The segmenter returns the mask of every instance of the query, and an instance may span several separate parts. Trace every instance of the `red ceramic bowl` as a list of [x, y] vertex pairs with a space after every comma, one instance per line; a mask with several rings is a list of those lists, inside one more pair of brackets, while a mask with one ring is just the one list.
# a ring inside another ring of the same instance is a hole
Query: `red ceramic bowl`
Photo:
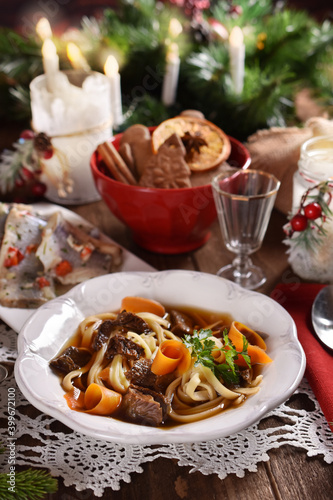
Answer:
[[[203, 245], [211, 235], [209, 229], [217, 215], [210, 184], [192, 188], [166, 189], [149, 188], [124, 184], [114, 180], [103, 173], [103, 162], [95, 150], [91, 158], [91, 168], [96, 187], [102, 198], [115, 216], [132, 230], [133, 238], [137, 244], [148, 250], [159, 253], [174, 254], [191, 251]], [[240, 168], [248, 168], [251, 162], [250, 154], [246, 148], [236, 139], [229, 137], [231, 144], [231, 153], [227, 163]], [[110, 139], [117, 149], [119, 145], [121, 133]]]

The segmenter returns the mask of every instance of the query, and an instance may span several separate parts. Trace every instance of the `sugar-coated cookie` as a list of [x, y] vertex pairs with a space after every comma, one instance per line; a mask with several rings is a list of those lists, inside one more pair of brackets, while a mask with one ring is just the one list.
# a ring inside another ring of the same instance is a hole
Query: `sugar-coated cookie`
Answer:
[[172, 134], [160, 147], [157, 153], [146, 166], [144, 172], [139, 181], [139, 185], [147, 187], [164, 188], [164, 189], [173, 188], [180, 188], [191, 187], [190, 177], [191, 171], [185, 160], [186, 150], [180, 138], [177, 134]]

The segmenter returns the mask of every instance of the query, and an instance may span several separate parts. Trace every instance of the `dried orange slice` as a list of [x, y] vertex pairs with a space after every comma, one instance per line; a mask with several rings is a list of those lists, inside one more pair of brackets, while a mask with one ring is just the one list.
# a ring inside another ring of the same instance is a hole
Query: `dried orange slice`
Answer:
[[212, 169], [218, 166], [230, 156], [231, 146], [228, 136], [218, 127], [209, 121], [192, 116], [178, 116], [164, 121], [152, 132], [152, 146], [155, 153], [159, 148], [172, 134], [177, 133], [182, 138], [186, 137], [189, 139], [194, 138], [194, 145], [186, 159], [189, 166], [192, 171], [199, 171]]

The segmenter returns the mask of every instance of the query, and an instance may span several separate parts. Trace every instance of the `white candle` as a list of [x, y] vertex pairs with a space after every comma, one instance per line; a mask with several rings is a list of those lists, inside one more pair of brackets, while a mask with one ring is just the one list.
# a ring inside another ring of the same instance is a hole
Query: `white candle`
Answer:
[[49, 92], [53, 92], [55, 89], [55, 77], [59, 70], [59, 58], [57, 54], [56, 48], [54, 44], [50, 39], [46, 39], [43, 44], [42, 48], [43, 64], [44, 72], [46, 76], [46, 85]]
[[109, 55], [105, 63], [104, 67], [104, 71], [107, 77], [109, 78], [111, 86], [111, 109], [113, 120], [113, 124], [114, 128], [118, 128], [123, 122], [122, 106], [121, 91], [121, 83], [119, 71], [119, 67], [118, 63], [116, 59], [113, 55]]
[[[93, 202], [99, 200], [100, 196], [94, 186], [90, 164], [91, 155], [98, 145], [106, 141], [111, 136], [110, 115], [110, 81], [104, 74], [97, 72], [86, 73], [81, 70], [71, 70], [67, 72], [68, 77], [60, 70], [57, 75], [55, 92], [51, 93], [45, 91], [45, 85], [46, 75], [39, 75], [30, 84], [32, 121], [34, 130], [38, 132], [44, 132], [51, 138], [54, 151], [52, 158], [43, 161], [42, 172], [43, 181], [47, 186], [46, 198], [52, 202], [69, 205]], [[62, 75], [68, 83], [64, 85]]]
[[44, 41], [49, 38], [52, 38], [52, 32], [50, 24], [48, 20], [44, 17], [43, 17], [37, 22], [36, 27], [36, 32], [40, 38]]
[[76, 69], [80, 69], [88, 72], [91, 69], [88, 63], [82, 54], [78, 46], [70, 41], [67, 46], [67, 55], [70, 61], [73, 68]]
[[176, 99], [177, 90], [179, 74], [180, 61], [178, 47], [177, 43], [172, 43], [169, 48], [167, 52], [166, 59], [166, 69], [163, 82], [162, 89], [162, 101], [166, 106], [170, 106], [174, 104]]
[[230, 68], [235, 93], [239, 94], [243, 91], [244, 75], [245, 48], [243, 41], [244, 39], [242, 30], [236, 25], [232, 30], [229, 39], [229, 46]]

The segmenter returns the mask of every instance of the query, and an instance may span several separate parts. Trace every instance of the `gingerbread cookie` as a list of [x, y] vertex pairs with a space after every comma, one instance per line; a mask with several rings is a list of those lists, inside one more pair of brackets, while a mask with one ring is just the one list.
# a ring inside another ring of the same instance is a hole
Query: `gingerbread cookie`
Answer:
[[143, 174], [140, 179], [139, 185], [146, 187], [165, 188], [163, 189], [176, 188], [180, 188], [191, 187], [190, 177], [191, 171], [185, 159], [186, 150], [180, 138], [177, 134], [172, 134], [160, 147], [157, 153], [147, 164]]
[[127, 130], [125, 130], [122, 136], [120, 145], [121, 147], [125, 144], [129, 145], [131, 149], [131, 153], [133, 157], [136, 171], [139, 177], [142, 175], [147, 164], [154, 155], [152, 148], [151, 136], [148, 128], [139, 124], [130, 126]]

